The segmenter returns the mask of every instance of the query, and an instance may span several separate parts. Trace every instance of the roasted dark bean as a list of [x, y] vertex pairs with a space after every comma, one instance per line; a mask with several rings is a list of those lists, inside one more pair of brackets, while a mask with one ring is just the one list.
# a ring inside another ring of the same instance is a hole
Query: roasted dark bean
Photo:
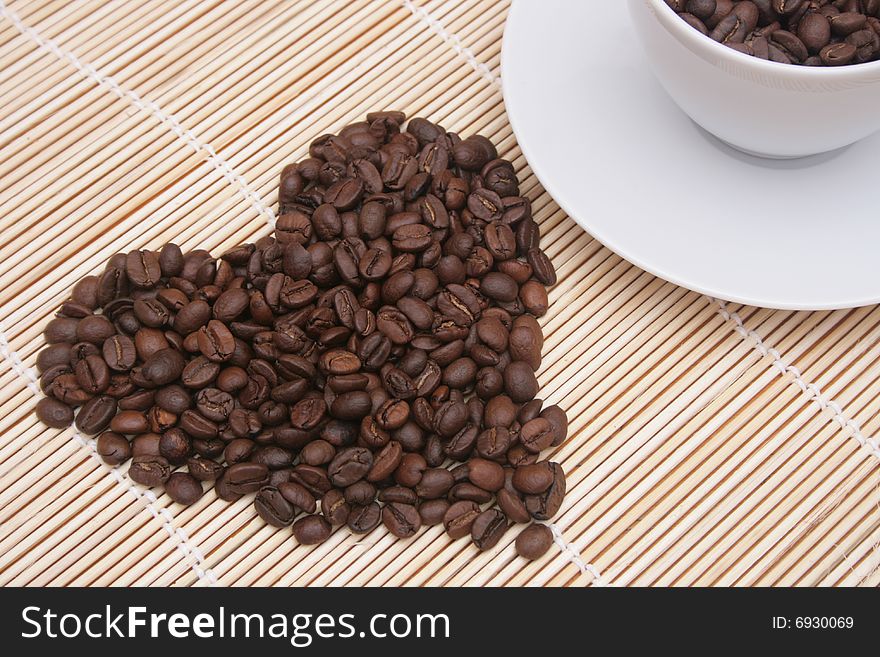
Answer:
[[85, 403], [79, 411], [76, 418], [76, 426], [82, 433], [90, 435], [98, 434], [110, 425], [111, 421], [117, 412], [117, 400], [111, 396], [105, 395], [99, 395], [85, 402]]
[[278, 489], [285, 500], [295, 507], [307, 513], [314, 513], [317, 507], [315, 498], [309, 490], [304, 486], [298, 483], [292, 482], [285, 482], [278, 485]]
[[264, 464], [248, 463], [239, 463], [229, 467], [224, 474], [224, 480], [232, 493], [245, 494], [258, 491], [262, 486], [266, 485], [269, 474], [268, 468]]
[[468, 477], [473, 484], [487, 491], [494, 492], [499, 490], [503, 487], [505, 477], [503, 468], [498, 463], [481, 458], [472, 458], [467, 462], [468, 472]]
[[324, 517], [317, 515], [308, 515], [297, 520], [293, 525], [293, 534], [298, 543], [305, 545], [313, 545], [322, 543], [328, 539], [332, 531], [330, 524]]
[[343, 524], [348, 520], [351, 508], [345, 500], [342, 492], [338, 489], [331, 489], [321, 498], [321, 512], [331, 525], [337, 526]]
[[515, 543], [515, 549], [518, 555], [529, 560], [534, 560], [539, 558], [545, 554], [553, 543], [553, 536], [551, 530], [545, 525], [535, 523], [523, 530], [517, 537]]
[[74, 411], [70, 406], [52, 397], [44, 397], [37, 402], [36, 407], [36, 414], [38, 419], [47, 426], [54, 428], [67, 428], [74, 422]]
[[550, 520], [558, 511], [564, 498], [566, 486], [564, 473], [561, 466], [556, 463], [550, 463], [548, 467], [552, 468], [553, 476], [553, 480], [549, 487], [542, 493], [533, 495], [527, 495], [525, 499], [527, 509], [532, 516], [539, 520]]
[[421, 519], [416, 507], [409, 504], [405, 504], [397, 502], [392, 502], [384, 506], [382, 513], [382, 520], [387, 529], [396, 536], [402, 538], [407, 538], [413, 536], [421, 528]]
[[135, 456], [128, 471], [129, 477], [137, 483], [150, 487], [156, 487], [165, 483], [171, 475], [171, 468], [167, 460], [160, 456]]
[[288, 501], [284, 497], [276, 487], [267, 486], [260, 489], [253, 503], [258, 514], [267, 524], [277, 527], [282, 527], [290, 525], [293, 521], [296, 513], [294, 506]]
[[127, 461], [132, 455], [132, 450], [131, 445], [127, 439], [118, 433], [108, 431], [101, 434], [96, 441], [96, 451], [107, 464], [113, 466], [119, 465]]
[[542, 493], [550, 487], [554, 479], [554, 470], [548, 462], [535, 463], [537, 464], [524, 465], [516, 469], [512, 478], [512, 484], [520, 493], [533, 495]]
[[479, 514], [473, 522], [471, 526], [471, 536], [474, 544], [479, 550], [484, 551], [491, 549], [498, 543], [508, 528], [508, 521], [504, 513], [496, 509], [489, 509]]
[[443, 517], [444, 528], [449, 536], [454, 539], [458, 539], [470, 534], [472, 525], [481, 512], [479, 505], [471, 501], [458, 501], [449, 506]]
[[381, 509], [377, 503], [374, 502], [366, 506], [357, 506], [351, 507], [347, 520], [347, 525], [352, 532], [359, 534], [367, 533], [376, 527], [381, 521]]
[[173, 472], [164, 485], [165, 491], [173, 501], [177, 502], [183, 505], [191, 505], [198, 501], [203, 495], [203, 490], [201, 482], [192, 475], [186, 472]]

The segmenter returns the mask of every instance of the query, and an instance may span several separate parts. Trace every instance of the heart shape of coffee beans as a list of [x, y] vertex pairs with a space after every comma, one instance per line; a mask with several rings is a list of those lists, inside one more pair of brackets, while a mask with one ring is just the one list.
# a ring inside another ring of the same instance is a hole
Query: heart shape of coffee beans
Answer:
[[[528, 199], [520, 195], [515, 169], [483, 135], [463, 139], [428, 121], [389, 111], [376, 113], [312, 142], [307, 159], [282, 169], [279, 192], [279, 215], [273, 236], [233, 248], [217, 258], [202, 249], [184, 253], [174, 244], [112, 256], [102, 274], [81, 279], [44, 331], [47, 345], [36, 358], [44, 397], [37, 404], [38, 419], [50, 427], [76, 426], [82, 434], [97, 435], [97, 451], [110, 466], [130, 462], [129, 477], [143, 486], [162, 487], [172, 500], [187, 506], [201, 499], [206, 482], [227, 502], [253, 493], [256, 511], [270, 526], [289, 527], [300, 544], [318, 544], [344, 523], [354, 533], [368, 533], [381, 522], [397, 537], [412, 537], [423, 526], [443, 523], [452, 538], [468, 536], [481, 551], [493, 548], [512, 524], [551, 520], [566, 493], [562, 466], [538, 458], [542, 451], [561, 444], [568, 432], [565, 412], [536, 400], [543, 335], [536, 318], [548, 311], [547, 287], [557, 282], [553, 265], [539, 247], [539, 231]], [[540, 558], [553, 542], [549, 527], [536, 522], [516, 539], [517, 552], [528, 559]]]

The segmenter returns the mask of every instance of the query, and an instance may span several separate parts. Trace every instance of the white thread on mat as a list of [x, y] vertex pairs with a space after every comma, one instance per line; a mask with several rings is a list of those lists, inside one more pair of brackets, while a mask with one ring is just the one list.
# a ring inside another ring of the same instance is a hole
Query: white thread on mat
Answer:
[[158, 500], [153, 492], [149, 489], [141, 490], [126, 481], [116, 467], [110, 467], [104, 463], [97, 451], [95, 441], [91, 439], [86, 439], [74, 429], [72, 438], [82, 446], [89, 450], [90, 456], [104, 469], [108, 471], [118, 484], [137, 500], [143, 504], [145, 508], [162, 526], [183, 556], [184, 560], [193, 570], [199, 579], [206, 582], [211, 586], [216, 585], [217, 579], [213, 572], [210, 568], [205, 568], [205, 559], [200, 549], [191, 542], [189, 537], [183, 528], [174, 526], [174, 518], [169, 509], [155, 506]]
[[495, 86], [500, 86], [500, 79], [494, 75], [488, 65], [478, 60], [471, 49], [464, 45], [458, 36], [448, 31], [440, 20], [431, 15], [425, 8], [415, 6], [411, 0], [403, 0], [402, 5], [411, 12], [414, 17], [423, 22], [473, 68], [479, 75]]
[[28, 387], [35, 395], [39, 395], [40, 389], [37, 383], [38, 379], [36, 374], [33, 369], [26, 367], [16, 352], [11, 348], [5, 333], [5, 329], [1, 321], [0, 323], [0, 356], [9, 363], [14, 373], [15, 373], [25, 381]]
[[[212, 586], [217, 583], [217, 578], [210, 568], [205, 568], [205, 559], [200, 549], [192, 543], [185, 531], [181, 528], [175, 528], [173, 515], [165, 508], [158, 508], [154, 505], [158, 500], [153, 492], [149, 490], [142, 491], [126, 481], [117, 468], [112, 468], [104, 463], [97, 451], [95, 441], [86, 439], [74, 428], [72, 436], [75, 442], [89, 450], [90, 456], [97, 461], [102, 468], [108, 471], [118, 484], [136, 499], [144, 504], [147, 511], [160, 522], [183, 556], [185, 561], [194, 571], [199, 579], [205, 581]], [[34, 371], [24, 365], [17, 352], [11, 349], [2, 324], [0, 324], [0, 356], [10, 364], [14, 372], [25, 381], [36, 397], [42, 392], [37, 384], [38, 379]]]
[[43, 37], [34, 29], [26, 25], [15, 12], [6, 6], [4, 0], [0, 0], [0, 16], [6, 16], [20, 32], [32, 40], [39, 46], [72, 65], [83, 75], [120, 98], [127, 100], [139, 110], [150, 113], [175, 135], [184, 141], [198, 154], [202, 154], [215, 170], [219, 173], [235, 188], [248, 203], [274, 227], [276, 220], [274, 212], [250, 186], [246, 180], [232, 168], [228, 161], [218, 155], [210, 144], [199, 139], [191, 129], [186, 129], [173, 114], [166, 112], [154, 101], [142, 99], [136, 92], [122, 88], [110, 75], [103, 75], [93, 66], [80, 60], [76, 55], [63, 49], [51, 39]]
[[743, 321], [737, 313], [729, 310], [726, 303], [716, 298], [706, 297], [725, 321], [733, 322], [735, 331], [745, 340], [752, 339], [754, 343], [753, 347], [764, 357], [769, 356], [773, 359], [772, 366], [779, 370], [781, 376], [792, 375], [792, 381], [809, 399], [817, 404], [821, 410], [830, 409], [832, 413], [832, 419], [838, 423], [844, 431], [850, 430], [853, 438], [876, 458], [880, 459], [880, 446], [874, 438], [865, 436], [858, 421], [845, 417], [842, 407], [832, 399], [827, 398], [816, 384], [806, 381], [798, 368], [785, 362], [778, 350], [768, 346], [756, 331], [746, 329]]
[[592, 577], [592, 585], [596, 587], [604, 587], [609, 585], [603, 578], [601, 574], [596, 567], [591, 564], [585, 562], [577, 549], [565, 541], [561, 531], [558, 526], [551, 522], [547, 525], [550, 529], [553, 536], [553, 540], [560, 549], [565, 557], [581, 571], [584, 575], [588, 575]]

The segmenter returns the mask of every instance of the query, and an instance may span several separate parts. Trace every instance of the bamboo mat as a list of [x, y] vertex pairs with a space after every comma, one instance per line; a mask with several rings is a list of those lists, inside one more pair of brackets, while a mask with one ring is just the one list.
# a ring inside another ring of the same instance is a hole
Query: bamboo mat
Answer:
[[[516, 146], [501, 100], [499, 56], [508, 3], [459, 0], [436, 2], [222, 2], [218, 0], [169, 0], [161, 3], [33, 0], [0, 1], [0, 228], [0, 583], [23, 585], [566, 585], [880, 585], [880, 406], [880, 307], [803, 314], [724, 304], [659, 280], [612, 254], [574, 224], [542, 190]], [[452, 542], [436, 527], [409, 541], [397, 541], [381, 527], [361, 538], [340, 530], [318, 548], [296, 546], [288, 531], [266, 527], [247, 500], [230, 505], [209, 494], [189, 509], [137, 487], [96, 458], [93, 442], [68, 431], [48, 430], [35, 421], [34, 361], [43, 327], [76, 280], [99, 269], [112, 253], [173, 242], [218, 251], [269, 233], [281, 166], [304, 156], [312, 138], [384, 107], [424, 116], [462, 134], [484, 133], [515, 163], [560, 277], [547, 318], [541, 397], [568, 410], [572, 437], [554, 456], [568, 472], [569, 492], [555, 523], [558, 545], [534, 564], [515, 557], [512, 532], [485, 555], [464, 541]]]

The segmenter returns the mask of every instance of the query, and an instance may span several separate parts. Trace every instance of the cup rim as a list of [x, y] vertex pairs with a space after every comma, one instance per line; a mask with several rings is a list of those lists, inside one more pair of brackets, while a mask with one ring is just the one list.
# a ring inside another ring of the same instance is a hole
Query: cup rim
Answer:
[[662, 25], [676, 38], [689, 43], [695, 48], [707, 49], [715, 55], [728, 59], [740, 65], [752, 67], [754, 70], [792, 80], [816, 80], [847, 77], [852, 80], [859, 80], [866, 78], [876, 80], [880, 71], [880, 60], [854, 65], [817, 67], [788, 64], [761, 59], [738, 51], [719, 43], [695, 29], [679, 17], [673, 9], [663, 0], [641, 0], [650, 4], [654, 9], [654, 14]]

